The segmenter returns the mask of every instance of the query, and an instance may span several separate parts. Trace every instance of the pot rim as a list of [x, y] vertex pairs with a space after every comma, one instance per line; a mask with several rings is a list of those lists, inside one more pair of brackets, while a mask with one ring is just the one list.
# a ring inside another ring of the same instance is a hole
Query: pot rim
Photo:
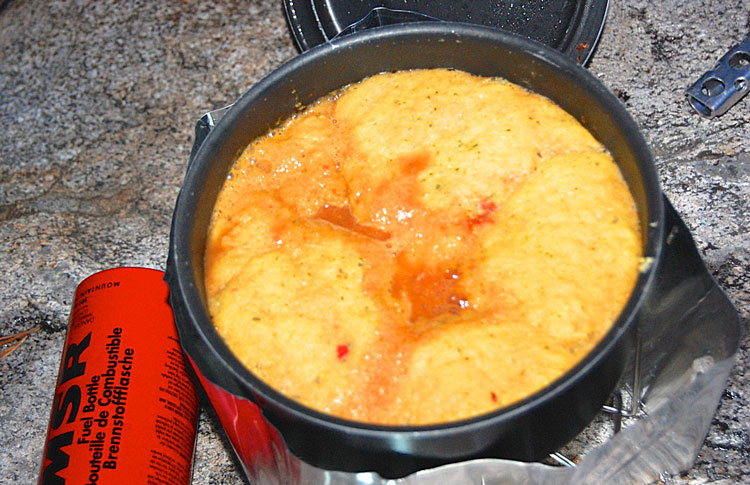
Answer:
[[[563, 394], [599, 364], [621, 340], [634, 323], [639, 309], [653, 282], [655, 272], [661, 257], [664, 226], [664, 208], [656, 170], [650, 150], [637, 124], [617, 99], [599, 80], [561, 53], [540, 43], [509, 33], [481, 26], [447, 22], [429, 22], [379, 27], [349, 35], [315, 47], [282, 64], [245, 92], [209, 134], [189, 166], [175, 207], [169, 248], [168, 277], [173, 293], [178, 293], [192, 322], [191, 330], [217, 354], [215, 361], [235, 380], [252, 389], [253, 396], [245, 396], [263, 407], [282, 408], [297, 419], [343, 433], [355, 433], [360, 437], [391, 440], [396, 443], [400, 436], [417, 439], [466, 433], [477, 427], [499, 426], [529, 412]], [[195, 187], [204, 171], [210, 170], [210, 153], [218, 148], [221, 136], [243, 117], [248, 106], [262, 101], [266, 90], [282, 81], [292, 72], [315, 63], [324, 62], [338, 50], [355, 48], [359, 43], [378, 42], [395, 42], [413, 35], [431, 40], [460, 42], [467, 37], [482, 39], [528, 54], [545, 64], [551, 65], [582, 84], [607, 110], [621, 130], [627, 134], [638, 153], [649, 213], [643, 254], [649, 261], [639, 275], [630, 297], [620, 315], [600, 341], [578, 364], [540, 390], [513, 404], [472, 418], [427, 425], [381, 425], [338, 418], [310, 408], [283, 395], [251, 373], [234, 355], [215, 330], [205, 307], [203, 295], [194, 278], [195, 273], [192, 240], [193, 216], [201, 202]]]

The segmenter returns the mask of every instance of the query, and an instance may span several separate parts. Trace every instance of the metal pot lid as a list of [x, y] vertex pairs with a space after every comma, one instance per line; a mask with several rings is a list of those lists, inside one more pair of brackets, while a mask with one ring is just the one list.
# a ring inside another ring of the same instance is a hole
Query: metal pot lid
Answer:
[[599, 39], [608, 10], [608, 0], [496, 0], [492, 1], [412, 0], [283, 0], [288, 21], [299, 50], [304, 51], [340, 36], [377, 26], [417, 21], [451, 21], [477, 24], [500, 29], [524, 36], [552, 47], [568, 55], [581, 64], [587, 63]]

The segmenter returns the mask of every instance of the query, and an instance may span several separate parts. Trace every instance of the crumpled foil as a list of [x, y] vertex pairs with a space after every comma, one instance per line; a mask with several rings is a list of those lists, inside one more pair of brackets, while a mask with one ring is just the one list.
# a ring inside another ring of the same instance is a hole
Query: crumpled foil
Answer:
[[401, 479], [384, 479], [373, 473], [354, 474], [322, 470], [305, 464], [300, 466], [298, 483], [384, 485], [424, 485], [438, 483], [473, 483], [487, 485], [511, 485], [522, 484], [537, 485], [651, 483], [661, 478], [690, 469], [701, 447], [733, 363], [733, 357], [713, 364], [710, 357], [698, 358], [684, 375], [679, 377], [680, 385], [670, 398], [662, 401], [649, 413], [604, 443], [587, 453], [575, 468], [497, 459], [483, 459], [452, 464], [419, 472]]

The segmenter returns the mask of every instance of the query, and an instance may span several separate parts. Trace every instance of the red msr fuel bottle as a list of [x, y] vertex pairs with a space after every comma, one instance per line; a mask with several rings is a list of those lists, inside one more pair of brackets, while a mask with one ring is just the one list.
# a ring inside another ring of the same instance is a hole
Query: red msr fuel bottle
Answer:
[[167, 302], [168, 290], [161, 271], [142, 268], [117, 268], [97, 273], [84, 280], [76, 289], [60, 366], [39, 480], [39, 484], [190, 484], [198, 411], [197, 395], [186, 369], [171, 310]]

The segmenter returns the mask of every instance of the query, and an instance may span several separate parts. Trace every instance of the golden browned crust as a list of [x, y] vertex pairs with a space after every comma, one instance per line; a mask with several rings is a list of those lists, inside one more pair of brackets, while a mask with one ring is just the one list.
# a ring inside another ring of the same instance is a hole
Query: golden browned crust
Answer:
[[291, 119], [273, 133], [252, 143], [239, 158], [216, 204], [205, 256], [207, 290], [211, 315], [220, 334], [249, 369], [280, 392], [311, 407], [343, 418], [385, 424], [427, 424], [471, 417], [510, 404], [547, 385], [577, 363], [606, 333], [628, 298], [637, 276], [641, 252], [638, 220], [631, 195], [610, 155], [577, 121], [547, 99], [504, 81], [445, 70], [420, 70], [378, 75], [332, 95]]

